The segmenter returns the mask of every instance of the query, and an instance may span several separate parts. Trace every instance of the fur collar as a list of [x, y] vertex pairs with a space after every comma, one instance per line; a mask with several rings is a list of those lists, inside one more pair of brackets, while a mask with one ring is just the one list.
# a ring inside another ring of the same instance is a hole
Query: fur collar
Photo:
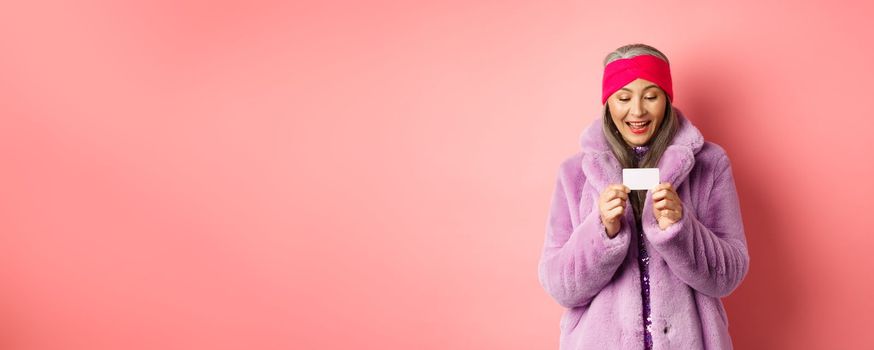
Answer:
[[[610, 149], [609, 145], [603, 134], [603, 127], [601, 118], [596, 118], [583, 132], [580, 137], [580, 143], [583, 155], [581, 165], [588, 180], [600, 194], [607, 185], [621, 183], [622, 168]], [[667, 148], [658, 163], [660, 171], [660, 182], [670, 182], [675, 188], [679, 188], [680, 184], [684, 182], [695, 163], [695, 155], [702, 147], [704, 142], [702, 134], [683, 114], [677, 107], [673, 107], [679, 123], [679, 127], [671, 143]]]

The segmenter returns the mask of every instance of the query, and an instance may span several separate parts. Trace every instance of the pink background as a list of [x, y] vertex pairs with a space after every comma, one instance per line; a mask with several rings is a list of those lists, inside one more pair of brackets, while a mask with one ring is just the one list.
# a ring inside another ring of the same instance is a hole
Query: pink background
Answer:
[[874, 127], [871, 6], [820, 2], [753, 1], [734, 5], [699, 2], [491, 2], [473, 5], [470, 1], [304, 2], [240, 1], [158, 1], [131, 5], [112, 1], [6, 2], [0, 11], [0, 349], [556, 349], [562, 309], [540, 288], [537, 278], [537, 260], [543, 243], [549, 199], [559, 163], [578, 150], [578, 133], [598, 116], [602, 59], [612, 48], [639, 41], [661, 48], [671, 58], [677, 103], [709, 139], [724, 146], [732, 159], [751, 253], [751, 271], [742, 286], [725, 301], [737, 349], [833, 349], [870, 348], [874, 307], [869, 204], [874, 192], [869, 144]]

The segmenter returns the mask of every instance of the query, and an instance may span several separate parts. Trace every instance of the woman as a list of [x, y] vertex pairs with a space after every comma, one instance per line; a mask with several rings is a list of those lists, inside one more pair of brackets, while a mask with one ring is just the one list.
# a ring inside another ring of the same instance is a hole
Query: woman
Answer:
[[[732, 345], [728, 330], [728, 320], [720, 298], [727, 296], [741, 283], [748, 271], [749, 259], [736, 189], [728, 156], [720, 146], [704, 140], [700, 133], [672, 103], [673, 95], [668, 59], [659, 51], [641, 43], [621, 47], [606, 57], [602, 91], [603, 119], [594, 121], [580, 136], [581, 150], [560, 165], [549, 215], [544, 246], [539, 263], [539, 281], [548, 294], [567, 309], [560, 321], [560, 349], [730, 349]], [[660, 184], [647, 191], [632, 191], [622, 184], [622, 168], [648, 168], [659, 167]]]

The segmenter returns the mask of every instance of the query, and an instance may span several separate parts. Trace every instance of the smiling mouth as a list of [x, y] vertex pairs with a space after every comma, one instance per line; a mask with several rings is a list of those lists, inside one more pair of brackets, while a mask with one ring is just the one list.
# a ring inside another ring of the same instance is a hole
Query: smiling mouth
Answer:
[[644, 129], [650, 125], [651, 121], [645, 121], [643, 122], [626, 122], [626, 126], [627, 125], [633, 130], [640, 130]]

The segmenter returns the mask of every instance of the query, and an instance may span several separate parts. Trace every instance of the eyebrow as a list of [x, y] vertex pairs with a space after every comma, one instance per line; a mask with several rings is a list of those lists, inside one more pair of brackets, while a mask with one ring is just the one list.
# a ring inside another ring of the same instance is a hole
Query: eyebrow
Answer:
[[[651, 88], [655, 87], [659, 87], [658, 86], [653, 84], [648, 86], [643, 89], [644, 91]], [[619, 90], [625, 90], [631, 92], [633, 91], [624, 87]]]

